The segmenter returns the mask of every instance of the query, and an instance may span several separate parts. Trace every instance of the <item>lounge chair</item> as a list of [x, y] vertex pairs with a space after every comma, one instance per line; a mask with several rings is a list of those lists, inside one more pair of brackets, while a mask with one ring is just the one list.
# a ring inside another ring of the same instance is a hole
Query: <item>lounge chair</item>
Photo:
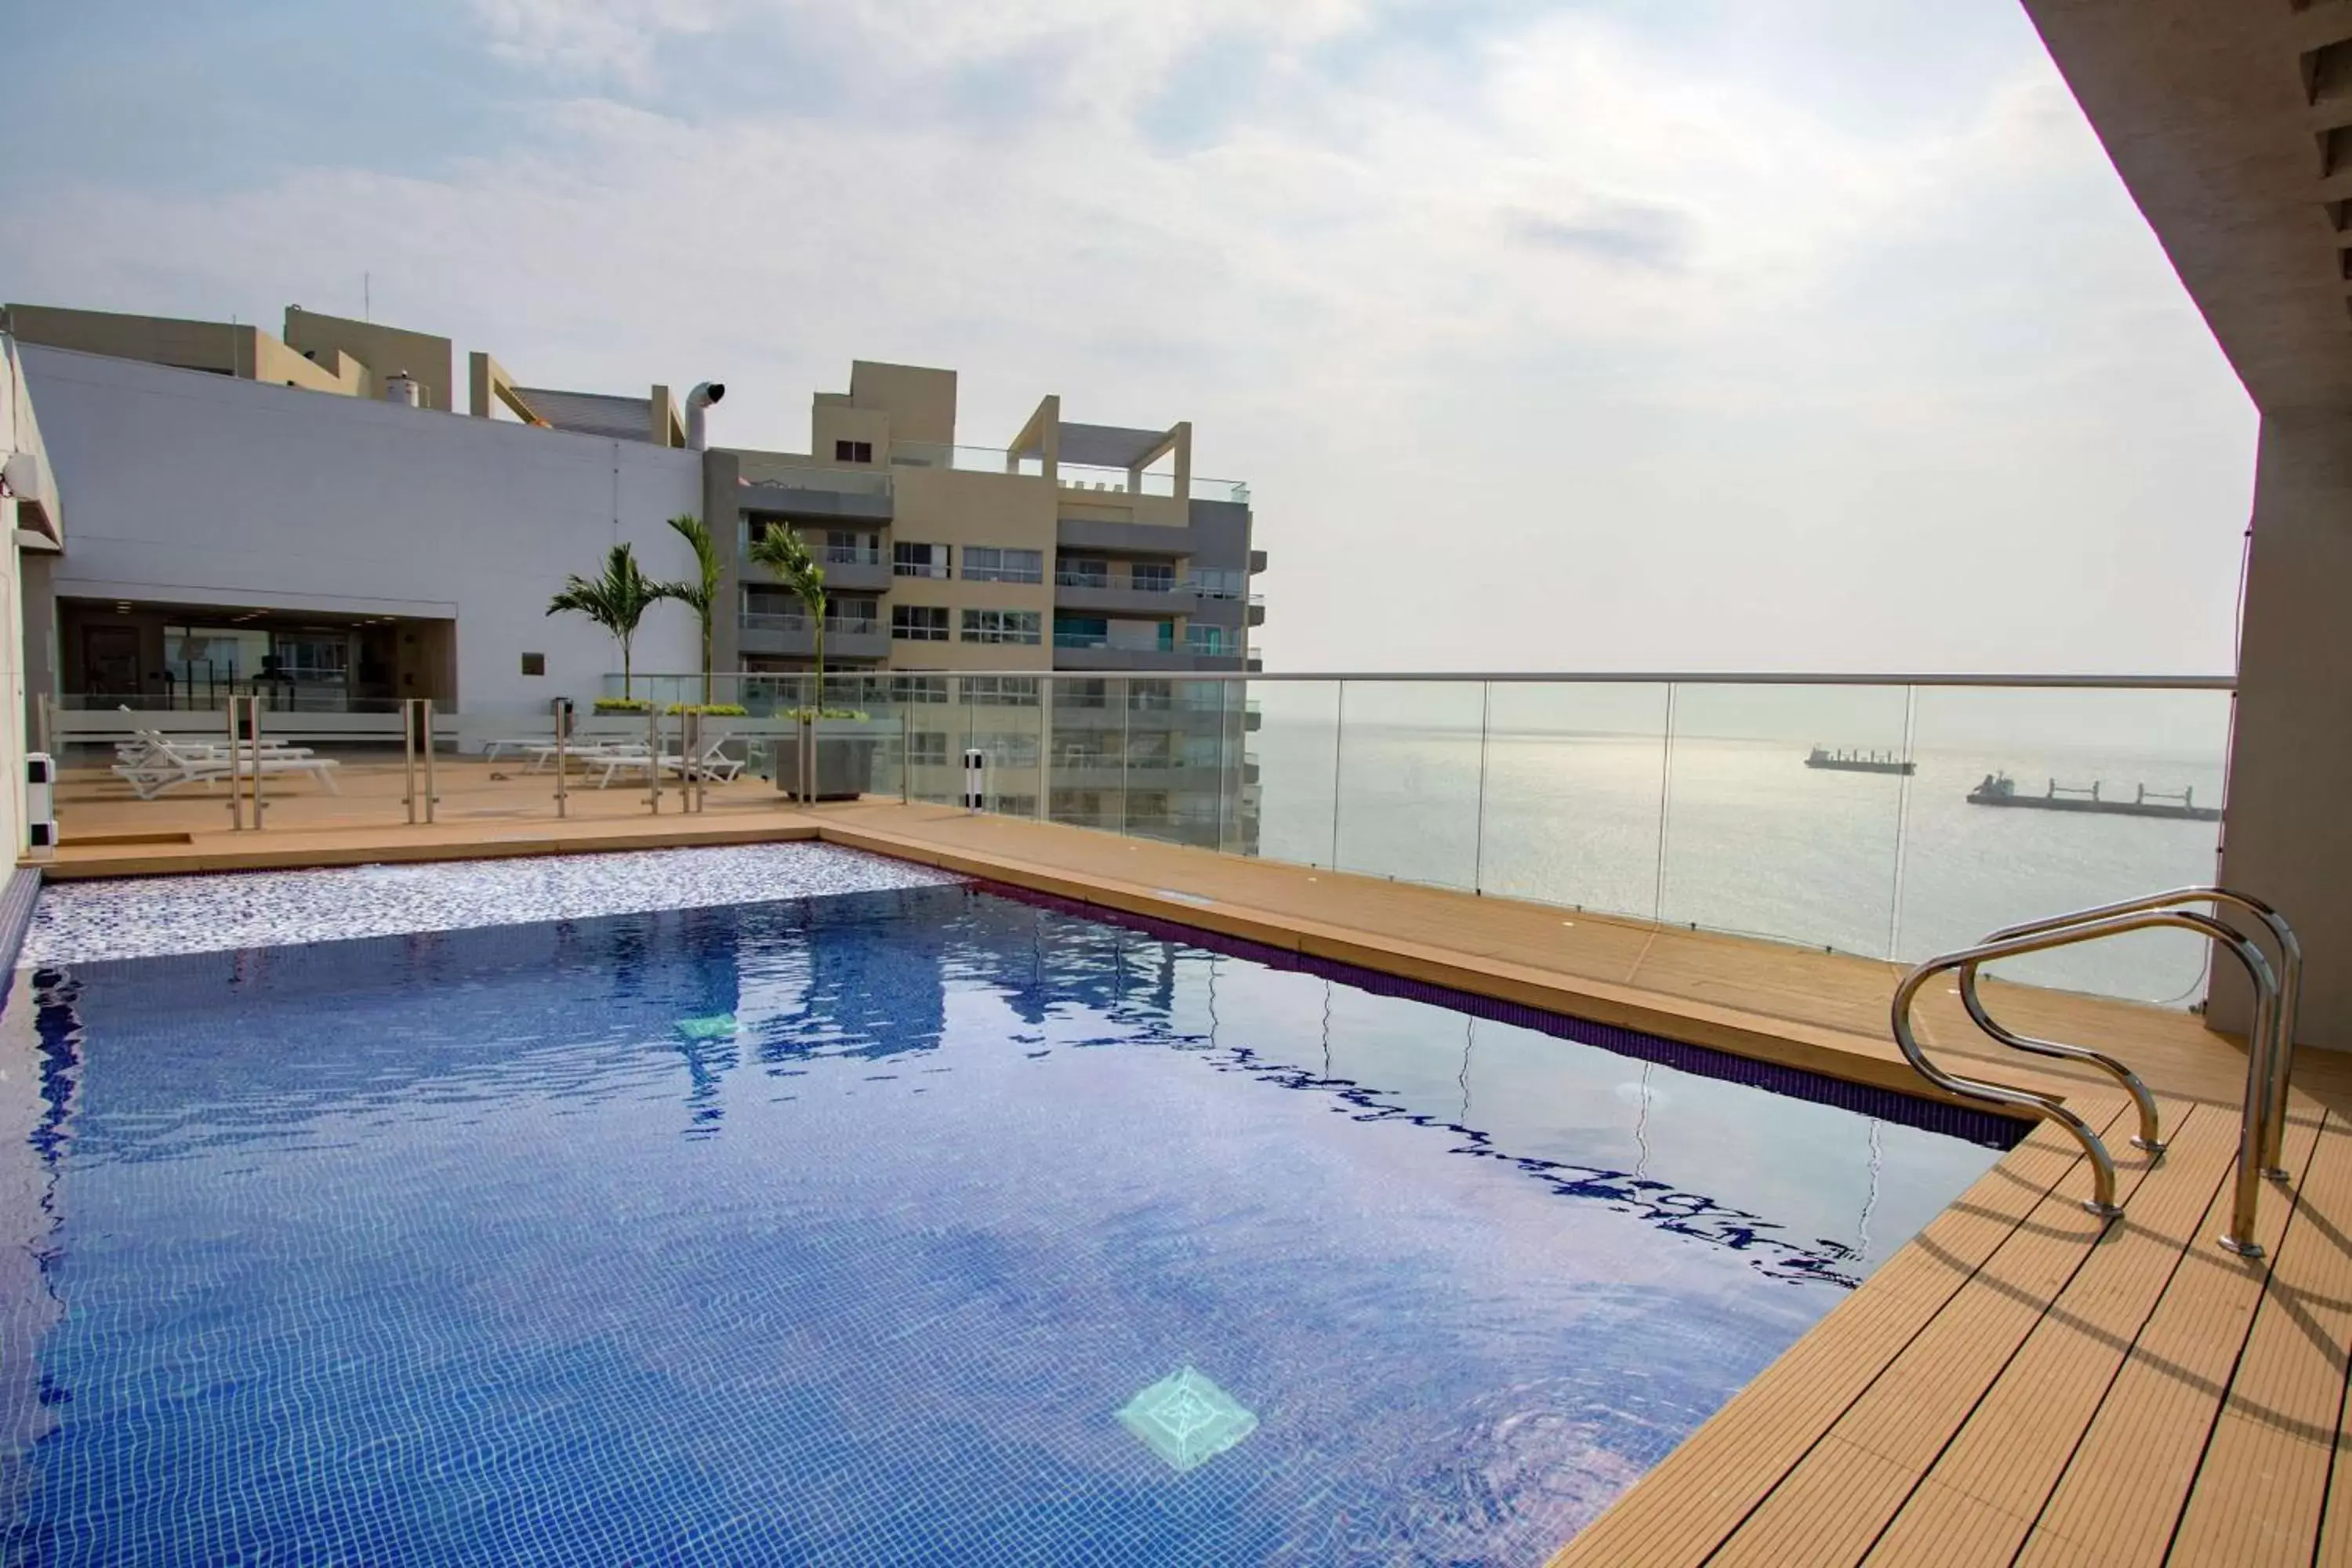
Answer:
[[184, 748], [162, 741], [144, 759], [116, 763], [110, 771], [129, 783], [135, 795], [149, 801], [173, 788], [189, 784], [213, 784], [240, 773], [267, 778], [303, 773], [314, 778], [327, 794], [340, 795], [333, 773], [340, 764], [334, 761], [306, 754], [274, 753], [265, 748], [257, 754], [248, 748], [234, 758], [225, 749]]
[[685, 778], [698, 776], [704, 780], [724, 783], [733, 782], [745, 765], [744, 762], [726, 755], [724, 750], [731, 737], [722, 735], [715, 738], [690, 761], [677, 754], [666, 752], [660, 760], [663, 769]]

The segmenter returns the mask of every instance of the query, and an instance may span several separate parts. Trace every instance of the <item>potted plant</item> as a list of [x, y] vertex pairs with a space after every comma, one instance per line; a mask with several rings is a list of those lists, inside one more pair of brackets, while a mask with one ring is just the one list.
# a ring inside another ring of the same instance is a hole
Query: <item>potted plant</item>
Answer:
[[[569, 574], [564, 588], [552, 597], [546, 614], [579, 613], [604, 627], [619, 641], [624, 663], [624, 702], [632, 700], [632, 642], [642, 617], [658, 595], [656, 585], [645, 576], [628, 542], [612, 545], [603, 575], [593, 580]], [[605, 710], [602, 700], [596, 709]]]
[[723, 568], [711, 531], [699, 518], [690, 514], [668, 518], [667, 524], [688, 542], [695, 556], [698, 575], [691, 581], [661, 582], [650, 585], [655, 597], [677, 602], [695, 611], [700, 623], [702, 703], [709, 706], [712, 700], [713, 652], [713, 617], [720, 595]]
[[825, 719], [856, 720], [866, 716], [847, 710], [827, 710], [824, 705], [824, 643], [827, 597], [823, 569], [799, 533], [787, 524], [767, 527], [752, 541], [748, 552], [751, 561], [767, 569], [803, 605], [814, 626], [814, 698], [808, 706], [778, 712], [794, 722], [793, 734], [777, 742], [774, 773], [779, 789], [803, 801], [855, 799], [869, 791], [877, 739], [864, 735], [833, 738], [828, 744], [818, 744], [817, 725]]

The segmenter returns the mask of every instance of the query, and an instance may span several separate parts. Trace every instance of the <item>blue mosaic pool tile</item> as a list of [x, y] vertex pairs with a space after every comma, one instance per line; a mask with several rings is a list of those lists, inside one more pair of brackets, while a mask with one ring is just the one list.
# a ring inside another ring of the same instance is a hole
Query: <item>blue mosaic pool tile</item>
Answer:
[[[1987, 1150], [1617, 1058], [1574, 1042], [1013, 901], [961, 885], [43, 967], [21, 1026], [1, 1031], [0, 1203], [24, 1266], [0, 1281], [0, 1562], [43, 1564], [327, 1563], [1277, 1564], [1540, 1562], [1827, 1310], [1888, 1245], [1989, 1164]], [[1112, 1415], [1140, 1389], [1181, 1368], [1206, 1369], [1264, 1422], [1212, 1461], [1180, 1474]], [[1830, 1233], [1848, 1212], [1885, 1227], [1876, 1253]]]

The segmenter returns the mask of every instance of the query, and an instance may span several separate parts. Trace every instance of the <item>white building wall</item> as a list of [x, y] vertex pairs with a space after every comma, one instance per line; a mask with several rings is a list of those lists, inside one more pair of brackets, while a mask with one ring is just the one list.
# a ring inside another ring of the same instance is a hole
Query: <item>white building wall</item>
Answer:
[[[16, 858], [26, 848], [24, 809], [26, 744], [26, 722], [22, 551], [16, 536], [21, 519], [19, 500], [13, 496], [0, 496], [0, 846], [6, 847], [5, 864], [0, 864], [0, 881], [5, 881]], [[55, 477], [49, 472], [40, 425], [36, 421], [18, 348], [12, 338], [0, 335], [0, 461], [19, 451], [39, 458], [45, 474], [43, 504], [52, 517], [59, 512]]]
[[[701, 454], [272, 385], [29, 345], [21, 351], [60, 489], [74, 496], [74, 527], [54, 576], [58, 596], [454, 618], [458, 704], [468, 712], [545, 712], [551, 697], [592, 700], [621, 660], [614, 640], [582, 616], [544, 615], [567, 574], [594, 576], [613, 542], [630, 542], [649, 576], [689, 578], [692, 556], [665, 520], [700, 510]], [[637, 669], [698, 669], [700, 631], [690, 610], [667, 603], [649, 610], [635, 645]], [[520, 675], [523, 652], [546, 655], [545, 678]]]

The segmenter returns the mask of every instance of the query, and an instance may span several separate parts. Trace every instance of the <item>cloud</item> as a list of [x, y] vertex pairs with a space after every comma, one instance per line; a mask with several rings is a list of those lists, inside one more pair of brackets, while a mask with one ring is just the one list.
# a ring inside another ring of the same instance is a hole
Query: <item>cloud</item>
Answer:
[[[960, 367], [965, 440], [1001, 441], [1049, 390], [1080, 420], [1194, 420], [1203, 468], [1256, 480], [1278, 658], [1298, 664], [1527, 665], [1740, 661], [1740, 646], [1787, 645], [1790, 661], [1838, 660], [1823, 629], [1916, 637], [1848, 617], [1891, 555], [1973, 537], [1989, 563], [2070, 528], [2187, 585], [2216, 568], [2190, 542], [2220, 510], [2242, 510], [2247, 418], [2209, 342], [2021, 17], [2007, 45], [1895, 131], [1830, 117], [1735, 58], [1694, 69], [1690, 40], [1588, 9], [1488, 6], [1433, 32], [1428, 11], [1363, 0], [1171, 0], [1152, 7], [1090, 1], [473, 0], [478, 44], [514, 72], [522, 134], [434, 170], [303, 164], [204, 199], [68, 178], [46, 186], [38, 241], [0, 234], [16, 295], [155, 311], [263, 290], [329, 310], [372, 270], [379, 314], [487, 348], [532, 382], [622, 391], [725, 378], [717, 438], [768, 447], [803, 440], [809, 391], [840, 385], [854, 355]], [[2072, 636], [2066, 581], [1986, 568], [1984, 584], [2020, 605], [2049, 600], [2034, 636]], [[1633, 607], [1562, 619], [1549, 583], [1615, 583]], [[1662, 648], [1658, 604], [1698, 605], [1697, 646]], [[1403, 567], [1443, 542], [1444, 570]]]
[[1507, 233], [1526, 244], [1610, 263], [1675, 272], [1684, 269], [1690, 254], [1693, 225], [1687, 215], [1672, 208], [1641, 203], [1597, 201], [1568, 217], [1525, 210], [1506, 214]]

